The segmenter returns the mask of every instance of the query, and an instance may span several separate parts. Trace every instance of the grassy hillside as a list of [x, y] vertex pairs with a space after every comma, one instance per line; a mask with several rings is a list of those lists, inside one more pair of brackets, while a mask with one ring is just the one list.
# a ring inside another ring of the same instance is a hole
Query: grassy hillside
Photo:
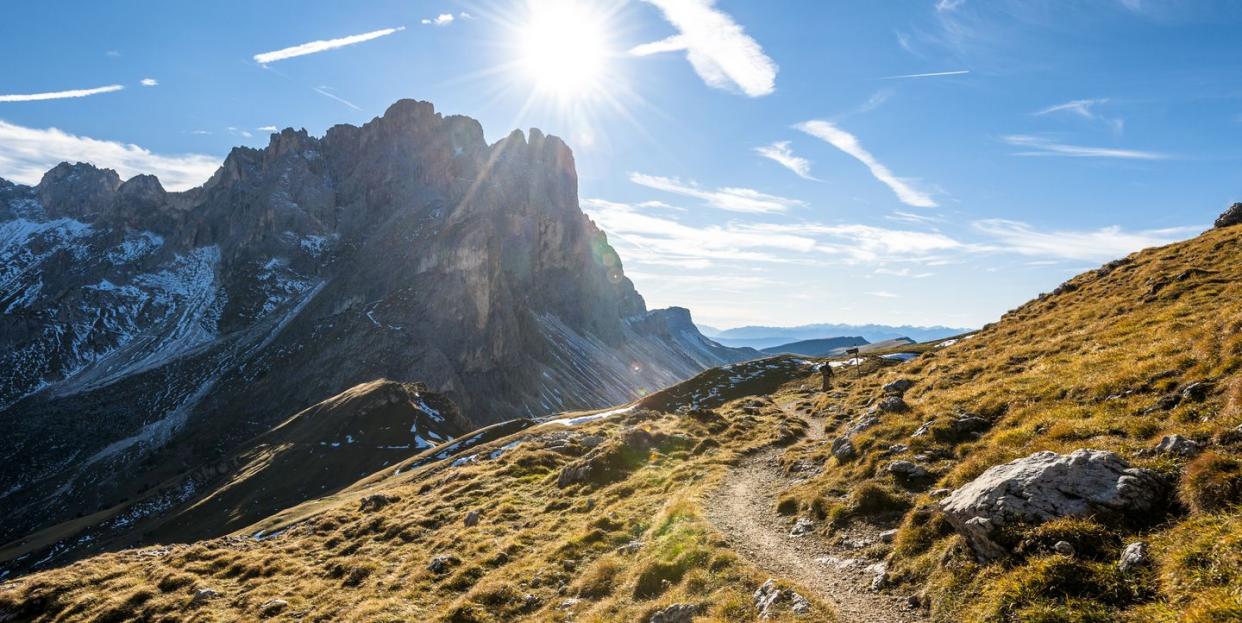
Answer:
[[[800, 444], [783, 457], [789, 466], [804, 460], [827, 465], [823, 473], [786, 493], [786, 509], [820, 516], [836, 528], [897, 513], [902, 519], [892, 552], [893, 582], [929, 603], [934, 619], [946, 621], [1225, 621], [1242, 614], [1242, 427], [1242, 226], [1209, 231], [1195, 240], [1142, 252], [1077, 277], [966, 339], [930, 350], [914, 361], [846, 384], [836, 393], [820, 396], [818, 405], [840, 433], [881, 395], [881, 385], [903, 377], [915, 383], [905, 397], [911, 411], [881, 416], [879, 424], [852, 437], [859, 456], [847, 462], [832, 458], [827, 444]], [[988, 468], [1042, 450], [1064, 452], [1086, 447], [1116, 451], [1135, 465], [1156, 469], [1178, 488], [1172, 511], [1123, 528], [1087, 518], [1049, 523], [1011, 535], [1019, 553], [997, 564], [978, 565], [935, 508], [936, 489], [960, 487]], [[1150, 545], [1156, 564], [1141, 573], [1122, 574], [1115, 565], [1123, 545], [1139, 539]], [[1205, 451], [1192, 459], [1148, 454], [1163, 436], [1177, 433], [1205, 445]], [[884, 469], [895, 459], [914, 460], [932, 472], [920, 482], [901, 482]], [[1071, 557], [1051, 552], [1052, 543], [1068, 540], [1078, 554]], [[963, 413], [985, 422], [968, 431], [953, 423]], [[1205, 391], [1184, 391], [1196, 382]], [[928, 422], [927, 434], [912, 436]]]
[[[698, 499], [718, 485], [729, 464], [753, 449], [794, 441], [802, 426], [765, 399], [735, 400], [717, 393], [718, 410], [680, 416], [639, 407], [604, 418], [552, 422], [455, 453], [447, 448], [441, 460], [379, 472], [363, 485], [336, 495], [329, 503], [312, 502], [283, 514], [288, 520], [268, 526], [271, 537], [256, 541], [248, 528], [234, 537], [103, 555], [64, 568], [19, 579], [0, 588], [0, 611], [22, 620], [163, 620], [228, 621], [268, 617], [321, 621], [447, 620], [451, 621], [574, 620], [645, 620], [665, 605], [684, 602], [700, 608], [701, 620], [748, 621], [755, 617], [750, 595], [767, 577], [728, 550], [703, 519]], [[748, 378], [770, 374], [787, 379], [799, 363], [737, 371]], [[815, 603], [798, 621], [833, 621], [828, 605]], [[585, 465], [577, 481], [565, 482], [564, 468]], [[792, 620], [793, 615], [777, 606], [772, 620]], [[194, 599], [203, 588], [215, 594]]]
[[[859, 370], [838, 371], [832, 392], [820, 394], [811, 362], [787, 356], [717, 369], [600, 418], [574, 414], [524, 430], [494, 432], [472, 444], [434, 450], [379, 472], [331, 497], [305, 503], [222, 539], [108, 554], [0, 584], [0, 620], [166, 620], [537, 621], [645, 621], [674, 603], [695, 609], [697, 622], [756, 620], [755, 590], [769, 577], [809, 599], [809, 611], [794, 613], [794, 599], [777, 600], [772, 620], [833, 621], [832, 586], [799, 585], [735, 550], [706, 510], [736, 470], [770, 451], [787, 476], [771, 493], [773, 514], [812, 520], [808, 541], [846, 548], [846, 540], [896, 527], [896, 536], [868, 540], [861, 554], [889, 563], [874, 597], [892, 603], [910, 599], [937, 621], [1227, 621], [1242, 613], [1242, 229], [1235, 226], [1167, 247], [1148, 250], [1073, 279], [969, 337], [904, 350], [923, 353], [906, 364], [872, 358]], [[1016, 528], [1008, 535], [1012, 556], [981, 565], [935, 508], [943, 489], [960, 487], [990, 467], [1043, 450], [1064, 452], [1083, 447], [1110, 450], [1163, 476], [1171, 486], [1169, 510], [1121, 523], [1086, 517]], [[887, 382], [908, 378], [907, 411], [880, 414], [873, 425], [852, 435], [856, 456], [845, 461], [832, 456], [832, 440], [865, 417]], [[1193, 458], [1147, 452], [1168, 434], [1180, 434], [1204, 446]], [[1116, 564], [1124, 545], [1135, 540], [1148, 544], [1152, 564], [1123, 573]], [[929, 471], [923, 478], [897, 479], [886, 468], [895, 459], [911, 460]], [[1055, 552], [1057, 541], [1070, 542], [1073, 554]], [[966, 413], [974, 417], [966, 429], [955, 422]]]
[[410, 384], [381, 380], [359, 385], [297, 413], [269, 431], [250, 440], [241, 451], [206, 464], [183, 467], [177, 475], [147, 488], [141, 496], [48, 528], [0, 547], [0, 574], [57, 565], [98, 552], [155, 543], [183, 543], [231, 533], [308, 499], [330, 495], [383, 467], [402, 462], [439, 441], [468, 432], [471, 428], [450, 399]]

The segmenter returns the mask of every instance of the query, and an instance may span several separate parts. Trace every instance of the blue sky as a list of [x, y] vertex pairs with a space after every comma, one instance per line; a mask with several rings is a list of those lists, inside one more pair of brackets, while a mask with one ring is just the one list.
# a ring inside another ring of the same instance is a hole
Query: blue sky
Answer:
[[123, 173], [156, 172], [169, 188], [200, 184], [234, 144], [265, 145], [271, 127], [304, 127], [318, 135], [335, 123], [363, 123], [404, 97], [433, 101], [439, 111], [477, 117], [493, 142], [519, 126], [564, 136], [576, 153], [584, 209], [606, 230], [650, 306], [687, 305], [700, 322], [720, 326], [825, 322], [979, 325], [1081, 271], [1142, 247], [1193, 236], [1242, 193], [1242, 42], [1242, 4], [1143, 0], [1076, 2], [937, 0], [873, 2], [696, 0], [478, 2], [391, 0], [371, 2], [78, 3], [70, 9], [38, 2], [9, 6], [0, 34], [0, 177], [30, 183], [59, 159], [88, 159]]

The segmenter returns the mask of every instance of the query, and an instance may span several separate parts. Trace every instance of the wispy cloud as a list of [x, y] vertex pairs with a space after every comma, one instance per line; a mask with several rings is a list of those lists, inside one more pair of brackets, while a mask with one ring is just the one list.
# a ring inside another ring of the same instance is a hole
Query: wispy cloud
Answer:
[[1036, 116], [1045, 116], [1055, 114], [1069, 114], [1086, 120], [1104, 124], [1120, 135], [1124, 128], [1124, 119], [1117, 117], [1109, 117], [1099, 113], [1094, 109], [1107, 103], [1109, 99], [1079, 99], [1047, 107], [1032, 114]]
[[279, 131], [277, 127], [273, 125], [267, 125], [256, 128], [257, 131], [273, 133]]
[[152, 87], [160, 85], [157, 79], [151, 78], [143, 78], [140, 82], [141, 85], [145, 87]]
[[913, 213], [902, 211], [895, 211], [884, 217], [888, 220], [924, 225], [933, 225], [946, 222], [944, 218]]
[[1182, 227], [1135, 231], [1126, 231], [1118, 226], [1083, 231], [1067, 230], [1040, 230], [1024, 222], [1000, 219], [987, 219], [974, 222], [972, 228], [995, 239], [1001, 246], [1000, 250], [1029, 256], [1052, 257], [1065, 259], [1103, 261], [1120, 257], [1141, 249], [1168, 244], [1185, 238], [1198, 232], [1200, 227]]
[[[779, 223], [728, 222], [699, 227], [685, 224], [672, 215], [651, 213], [640, 206], [587, 198], [583, 203], [584, 209], [605, 232], [625, 261], [653, 265], [701, 269], [724, 262], [820, 265], [832, 262], [850, 264], [878, 264], [882, 267], [895, 263], [917, 262], [923, 264], [977, 249], [942, 234], [889, 229], [859, 224]], [[900, 274], [915, 277], [924, 275], [907, 273]]]
[[355, 110], [361, 110], [361, 108], [355, 104], [331, 92], [330, 87], [322, 86], [312, 88], [317, 93], [323, 96], [343, 104]]
[[947, 71], [926, 73], [911, 74], [888, 76], [880, 78], [885, 80], [900, 79], [923, 78], [962, 75], [969, 74], [970, 70], [955, 70], [951, 71]]
[[633, 183], [659, 190], [698, 199], [715, 208], [728, 211], [746, 213], [782, 213], [793, 207], [805, 205], [803, 201], [764, 193], [753, 189], [737, 187], [725, 187], [712, 190], [703, 188], [691, 182], [685, 182], [676, 178], [649, 175], [635, 172], [630, 174], [629, 178]]
[[200, 154], [160, 155], [135, 145], [97, 139], [70, 134], [55, 128], [41, 129], [25, 127], [0, 121], [0, 162], [0, 177], [26, 184], [37, 184], [46, 171], [62, 161], [89, 162], [97, 166], [115, 169], [125, 179], [141, 173], [157, 175], [165, 187], [171, 190], [184, 190], [206, 182], [220, 165], [221, 158]]
[[782, 141], [755, 148], [756, 152], [762, 156], [778, 163], [793, 172], [800, 177], [810, 180], [818, 180], [810, 174], [811, 161], [794, 155], [789, 141]]
[[596, 223], [607, 232], [610, 240], [625, 261], [651, 265], [701, 269], [722, 261], [782, 263], [792, 261], [791, 255], [812, 253], [817, 245], [813, 238], [794, 233], [758, 231], [732, 223], [702, 227], [688, 226], [671, 217], [651, 214], [636, 206], [599, 199], [587, 199], [582, 202], [585, 210]]
[[900, 298], [900, 295], [887, 291], [882, 290], [878, 291], [869, 291], [864, 293], [870, 296], [882, 298]]
[[827, 255], [836, 256], [851, 262], [885, 262], [919, 260], [924, 262], [942, 254], [972, 251], [973, 247], [941, 233], [892, 229], [861, 224], [840, 224], [830, 225], [813, 223], [769, 224], [748, 225], [749, 230], [770, 233], [797, 233], [801, 235], [814, 237], [817, 241], [816, 250]]
[[1003, 142], [1025, 149], [1013, 154], [1019, 156], [1051, 156], [1151, 160], [1161, 160], [1170, 159], [1169, 155], [1156, 152], [1114, 148], [1085, 146], [1058, 143], [1042, 137], [1029, 135], [1010, 135], [1002, 137]]
[[313, 41], [273, 51], [256, 54], [252, 58], [257, 62], [265, 65], [271, 63], [288, 59], [322, 52], [372, 40], [402, 31], [404, 27], [383, 29], [334, 39]]
[[965, 4], [966, 0], [936, 0], [935, 9], [939, 12], [951, 12], [958, 9]]
[[737, 88], [750, 97], [758, 97], [774, 93], [777, 65], [731, 16], [715, 8], [715, 0], [644, 0], [661, 10], [666, 20], [679, 30], [679, 34], [662, 40], [637, 46], [630, 50], [630, 54], [638, 56], [677, 51], [684, 51], [697, 74], [710, 86], [717, 88]]
[[893, 276], [907, 278], [920, 279], [934, 276], [934, 273], [928, 272], [916, 272], [907, 267], [903, 267], [899, 269], [895, 269], [884, 267], [879, 267], [873, 273], [880, 275]]
[[125, 88], [121, 85], [115, 84], [95, 88], [26, 94], [14, 94], [0, 95], [0, 102], [24, 102], [78, 98], [107, 93], [118, 92]]
[[906, 180], [898, 177], [889, 169], [875, 158], [872, 154], [862, 147], [856, 137], [829, 122], [820, 120], [813, 120], [797, 124], [796, 128], [810, 135], [825, 141], [863, 163], [877, 180], [886, 185], [894, 192], [902, 203], [916, 207], [937, 207], [938, 205], [928, 194], [915, 188]]

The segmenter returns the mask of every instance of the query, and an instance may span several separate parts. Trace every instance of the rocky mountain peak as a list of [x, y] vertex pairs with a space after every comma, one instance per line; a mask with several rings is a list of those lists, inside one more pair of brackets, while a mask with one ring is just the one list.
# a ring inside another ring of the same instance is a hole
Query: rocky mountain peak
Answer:
[[91, 164], [62, 162], [44, 174], [35, 191], [49, 217], [67, 217], [82, 220], [90, 220], [111, 206], [116, 193], [121, 184], [121, 179], [115, 170], [98, 168]]
[[[272, 135], [265, 148], [235, 147], [206, 186], [181, 193], [166, 193], [153, 176], [138, 176], [122, 184], [115, 172], [84, 165], [59, 165], [37, 187], [0, 188], [0, 218], [40, 219], [20, 225], [26, 250], [0, 259], [0, 273], [16, 275], [0, 293], [0, 338], [0, 420], [24, 443], [0, 473], [0, 489], [23, 499], [23, 515], [0, 527], [0, 542], [67, 508], [40, 506], [41, 492], [77, 486], [91, 503], [105, 503], [128, 483], [99, 484], [155, 452], [179, 452], [196, 462], [252, 438], [280, 419], [350, 388], [385, 377], [397, 383], [420, 382], [457, 402], [470, 425], [627, 402], [643, 392], [687, 378], [710, 366], [751, 357], [755, 351], [728, 349], [702, 338], [684, 310], [648, 312], [606, 237], [580, 209], [573, 153], [563, 141], [533, 128], [488, 145], [481, 124], [465, 116], [442, 116], [428, 103], [404, 99], [362, 126], [334, 125], [321, 139], [290, 127]], [[383, 384], [376, 396], [421, 394], [421, 390]], [[90, 224], [53, 221], [63, 214]], [[46, 422], [68, 423], [48, 435]], [[48, 210], [37, 210], [36, 189]]]
[[156, 176], [147, 174], [139, 174], [122, 183], [117, 189], [122, 201], [127, 200], [162, 201], [167, 193]]
[[310, 137], [306, 129], [295, 130], [291, 128], [286, 128], [277, 133], [272, 134], [269, 144], [265, 151], [265, 159], [275, 159], [290, 153], [300, 152], [314, 147], [319, 141]]

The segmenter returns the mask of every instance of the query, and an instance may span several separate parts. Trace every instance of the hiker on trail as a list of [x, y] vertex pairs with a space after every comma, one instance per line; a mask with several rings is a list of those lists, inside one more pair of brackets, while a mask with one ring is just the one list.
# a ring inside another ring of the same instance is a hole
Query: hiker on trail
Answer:
[[834, 374], [832, 367], [827, 361], [820, 365], [821, 380], [822, 386], [820, 391], [827, 392], [831, 387], [831, 385]]

